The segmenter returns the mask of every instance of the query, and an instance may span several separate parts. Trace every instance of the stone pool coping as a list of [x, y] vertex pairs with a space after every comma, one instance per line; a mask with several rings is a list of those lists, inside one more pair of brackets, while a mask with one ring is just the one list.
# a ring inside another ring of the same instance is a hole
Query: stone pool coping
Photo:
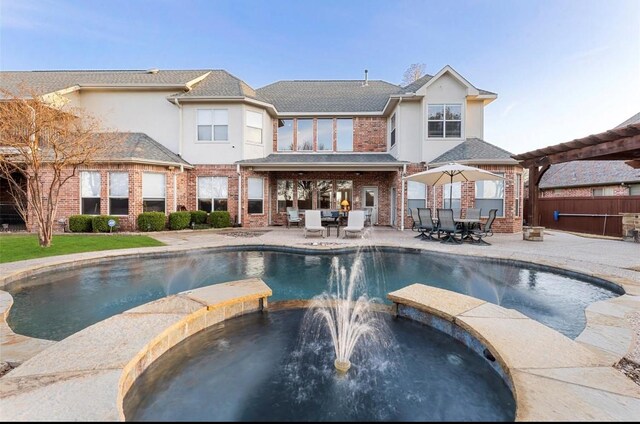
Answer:
[[[0, 419], [7, 421], [81, 420], [85, 421], [124, 420], [122, 400], [137, 377], [155, 360], [174, 345], [203, 329], [232, 317], [263, 310], [272, 291], [261, 279], [248, 279], [191, 290], [142, 305], [88, 327], [45, 350], [0, 379]], [[399, 315], [421, 320], [412, 310], [420, 311], [451, 323], [476, 339], [494, 355], [514, 393], [517, 420], [635, 420], [640, 414], [640, 387], [611, 367], [610, 359], [515, 311], [464, 295], [419, 284], [415, 284], [388, 294], [389, 299], [400, 306], [396, 309]]]
[[134, 308], [95, 324], [72, 335], [35, 356], [0, 379], [0, 421], [107, 421], [124, 420], [123, 399], [136, 378], [154, 361], [174, 345], [203, 329], [227, 319], [247, 313], [260, 311], [267, 306], [267, 299], [273, 292], [261, 279], [247, 279], [192, 290], [157, 300]]
[[[516, 401], [516, 421], [635, 421], [640, 415], [640, 387], [611, 366], [611, 355], [595, 351], [529, 318], [517, 311], [505, 308], [468, 296], [420, 284], [415, 284], [388, 294], [388, 298], [394, 302], [398, 315], [431, 324], [435, 323], [431, 317], [442, 319], [463, 330], [484, 345], [500, 364], [498, 372], [504, 373]], [[436, 325], [440, 329], [447, 332], [446, 326]], [[458, 335], [458, 340], [466, 337]]]

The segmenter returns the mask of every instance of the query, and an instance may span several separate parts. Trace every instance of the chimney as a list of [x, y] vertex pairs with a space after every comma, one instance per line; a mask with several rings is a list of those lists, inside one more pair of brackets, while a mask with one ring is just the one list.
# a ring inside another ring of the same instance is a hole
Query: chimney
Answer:
[[365, 75], [363, 86], [368, 86], [368, 71], [366, 68], [364, 71], [364, 77]]

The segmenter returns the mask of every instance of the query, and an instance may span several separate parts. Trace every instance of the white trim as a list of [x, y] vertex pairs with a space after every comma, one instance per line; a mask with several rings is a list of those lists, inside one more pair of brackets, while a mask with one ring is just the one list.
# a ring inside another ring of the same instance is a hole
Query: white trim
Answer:
[[[259, 200], [256, 198], [251, 198], [249, 195], [249, 180], [251, 179], [262, 180], [262, 196], [260, 200], [262, 201], [262, 211], [259, 213], [251, 213], [248, 211], [249, 216], [250, 215], [254, 215], [256, 216], [265, 214], [265, 177], [247, 177], [247, 202], [251, 200]], [[247, 211], [248, 209], [248, 203], [247, 204]]]
[[[196, 137], [194, 143], [200, 144], [204, 143], [213, 144], [221, 144], [230, 143], [229, 134], [229, 108], [195, 108], [195, 120], [196, 126], [195, 133]], [[199, 140], [199, 126], [211, 126], [211, 140]], [[227, 138], [223, 140], [215, 140], [215, 126], [227, 126]], [[199, 123], [199, 111], [211, 111], [211, 125], [203, 124]], [[216, 125], [215, 116], [215, 111], [224, 111], [226, 114], [226, 124], [222, 125], [220, 124]]]
[[197, 175], [196, 178], [196, 189], [195, 198], [196, 210], [201, 210], [198, 209], [200, 197], [199, 194], [199, 178], [225, 178], [227, 186], [227, 198], [217, 198], [213, 197], [209, 199], [202, 198], [206, 200], [211, 200], [211, 211], [208, 213], [215, 211], [215, 199], [227, 199], [227, 213], [229, 208], [228, 202], [229, 202], [229, 176], [209, 175]]
[[[82, 215], [87, 215], [98, 216], [102, 213], [94, 214], [85, 214], [83, 210], [83, 206], [82, 201], [84, 198], [91, 199], [95, 199], [95, 198], [99, 199], [100, 212], [102, 208], [102, 171], [96, 170], [80, 170], [79, 181], [79, 213]], [[84, 197], [82, 191], [82, 184], [83, 180], [82, 177], [82, 173], [98, 173], [100, 177], [100, 193], [97, 197], [95, 196]], [[108, 190], [107, 193], [108, 196]]]
[[427, 82], [421, 87], [419, 89], [427, 88], [428, 87], [441, 77], [447, 73], [449, 73], [455, 78], [463, 85], [467, 88], [467, 96], [477, 96], [480, 94], [477, 88], [476, 88], [468, 81], [461, 75], [456, 71], [449, 65], [446, 65]]
[[[144, 203], [145, 199], [144, 194], [144, 174], [159, 174], [164, 176], [164, 185], [165, 183], [164, 189], [165, 193], [164, 194], [164, 214], [167, 215], [167, 176], [166, 172], [143, 171], [142, 174], [142, 179], [141, 183], [142, 189], [142, 210], [144, 213]], [[160, 198], [146, 198], [150, 200], [158, 199]]]
[[186, 163], [168, 162], [152, 160], [135, 158], [127, 158], [125, 159], [110, 159], [102, 160], [98, 159], [94, 162], [112, 164], [128, 163], [147, 164], [160, 166], [175, 167], [184, 167], [193, 170], [194, 166]]
[[[425, 130], [426, 140], [433, 141], [433, 140], [442, 141], [448, 141], [465, 140], [465, 134], [466, 102], [462, 103], [426, 103], [425, 112], [425, 123], [426, 121]], [[429, 136], [429, 131], [428, 127], [430, 122], [442, 122], [443, 126], [443, 137], [433, 137]], [[446, 122], [460, 122], [460, 136], [456, 137], [446, 137]], [[460, 120], [446, 120], [446, 110], [447, 106], [458, 106], [459, 104], [461, 111], [461, 116]], [[429, 106], [443, 106], [443, 120], [429, 120]]]
[[[496, 218], [506, 218], [506, 171], [499, 171], [495, 172], [491, 171], [496, 175], [500, 175], [504, 178], [501, 180], [487, 180], [490, 181], [495, 181], [502, 182], [503, 186], [502, 207], [502, 215], [497, 215], [496, 213]], [[475, 201], [478, 199], [477, 194], [477, 183], [480, 181], [474, 181], [474, 207], [475, 205]], [[498, 200], [496, 199], [490, 199], [480, 198], [480, 200]], [[488, 213], [487, 215], [481, 215], [482, 219], [488, 217]], [[462, 197], [462, 192], [461, 195]]]
[[[118, 199], [130, 199], [130, 178], [129, 171], [107, 171], [107, 203], [108, 215], [115, 216], [129, 216], [129, 213], [125, 214], [111, 214], [111, 206], [110, 202], [111, 198]], [[127, 174], [127, 197], [119, 196], [110, 196], [110, 179], [112, 173]], [[128, 204], [127, 211], [130, 212], [130, 204]]]

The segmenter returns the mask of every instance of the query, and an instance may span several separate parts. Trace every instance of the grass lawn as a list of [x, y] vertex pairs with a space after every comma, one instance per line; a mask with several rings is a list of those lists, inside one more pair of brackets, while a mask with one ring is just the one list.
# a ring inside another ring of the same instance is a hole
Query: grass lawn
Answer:
[[47, 248], [41, 248], [38, 243], [37, 235], [30, 234], [26, 235], [0, 235], [0, 263], [75, 253], [84, 252], [140, 247], [163, 246], [163, 243], [147, 236], [135, 235], [90, 235], [76, 234], [54, 235], [51, 246]]

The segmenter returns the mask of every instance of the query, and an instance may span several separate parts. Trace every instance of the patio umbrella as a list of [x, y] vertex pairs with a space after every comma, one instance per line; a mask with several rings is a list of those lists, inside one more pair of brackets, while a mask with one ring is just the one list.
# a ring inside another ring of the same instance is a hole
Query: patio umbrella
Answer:
[[452, 183], [457, 182], [488, 180], [504, 180], [502, 176], [477, 168], [454, 163], [449, 164], [411, 175], [403, 178], [406, 180], [411, 181], [421, 182], [428, 185], [435, 186], [447, 184], [451, 184], [450, 189], [450, 206], [452, 199]]

